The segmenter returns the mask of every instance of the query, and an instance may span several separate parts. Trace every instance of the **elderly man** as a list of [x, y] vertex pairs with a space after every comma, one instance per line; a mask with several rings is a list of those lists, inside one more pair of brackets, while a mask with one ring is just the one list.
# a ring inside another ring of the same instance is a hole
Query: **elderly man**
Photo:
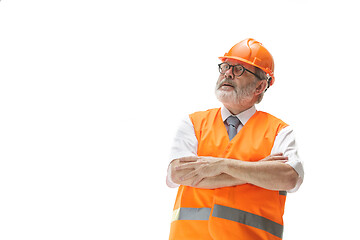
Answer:
[[281, 120], [267, 113], [256, 110], [255, 105], [261, 101], [264, 93], [274, 82], [274, 65], [272, 56], [262, 44], [252, 39], [245, 39], [234, 46], [222, 57], [219, 66], [220, 75], [217, 82], [215, 92], [218, 99], [224, 107], [193, 113], [184, 119], [177, 133], [171, 152], [171, 162], [168, 169], [167, 183], [169, 187], [179, 187], [173, 213], [170, 234], [170, 239], [183, 240], [216, 239], [277, 240], [282, 238], [283, 228], [283, 216], [286, 197], [286, 192], [296, 192], [303, 180], [304, 175], [303, 166], [298, 154], [293, 131], [291, 127]]

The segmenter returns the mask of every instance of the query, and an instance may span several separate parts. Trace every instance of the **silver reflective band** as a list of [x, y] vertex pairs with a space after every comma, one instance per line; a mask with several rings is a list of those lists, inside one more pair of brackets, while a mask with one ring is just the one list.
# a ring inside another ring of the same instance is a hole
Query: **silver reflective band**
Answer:
[[173, 211], [172, 221], [181, 220], [209, 220], [209, 217], [211, 212], [211, 208], [180, 208]]
[[282, 195], [287, 196], [287, 191], [279, 191], [279, 194]]
[[283, 230], [283, 225], [279, 224], [261, 216], [251, 213], [247, 212], [237, 209], [219, 205], [215, 204], [212, 215], [214, 217], [222, 218], [228, 220], [233, 221], [253, 227], [263, 230], [277, 237], [282, 238]]

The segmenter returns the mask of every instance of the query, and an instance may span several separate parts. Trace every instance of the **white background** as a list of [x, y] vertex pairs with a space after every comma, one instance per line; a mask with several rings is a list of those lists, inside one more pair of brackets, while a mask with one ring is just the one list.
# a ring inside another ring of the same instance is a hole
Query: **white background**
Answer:
[[185, 115], [194, 111], [220, 106], [213, 94], [214, 85], [218, 77], [217, 66], [219, 57], [244, 38], [252, 37], [264, 44], [274, 56], [276, 82], [265, 95], [264, 100], [257, 108], [281, 118], [295, 128], [301, 156], [305, 162], [305, 182], [297, 193], [289, 194], [286, 207], [284, 239], [292, 240], [315, 239], [355, 239], [358, 233], [359, 200], [358, 187], [359, 135], [358, 92], [360, 85], [358, 66], [360, 53], [358, 24], [360, 19], [356, 1], [296, 1], [292, 0], [254, 1], [175, 1], [61, 0], [1, 0], [0, 6], [0, 239], [167, 239], [176, 189], [167, 188], [165, 181], [170, 146], [179, 122]]

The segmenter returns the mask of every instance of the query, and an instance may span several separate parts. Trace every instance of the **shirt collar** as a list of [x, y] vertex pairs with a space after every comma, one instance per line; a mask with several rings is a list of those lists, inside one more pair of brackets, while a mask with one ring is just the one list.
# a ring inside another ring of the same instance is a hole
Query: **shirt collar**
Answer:
[[[236, 115], [243, 125], [245, 125], [248, 120], [255, 114], [257, 110], [256, 111], [255, 105], [250, 108]], [[222, 120], [225, 121], [228, 117], [232, 115], [228, 109], [224, 106], [221, 107], [221, 112]]]

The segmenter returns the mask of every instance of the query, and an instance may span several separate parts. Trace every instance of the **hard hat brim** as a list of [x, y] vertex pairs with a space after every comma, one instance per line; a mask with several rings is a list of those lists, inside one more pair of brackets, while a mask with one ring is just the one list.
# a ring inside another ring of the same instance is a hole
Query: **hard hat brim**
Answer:
[[269, 71], [255, 64], [254, 63], [247, 60], [239, 57], [229, 56], [223, 56], [218, 58], [222, 61], [223, 61], [227, 59], [232, 59], [237, 60], [242, 62], [256, 67], [266, 72], [267, 73], [269, 73]]
[[266, 73], [270, 75], [272, 78], [271, 85], [273, 84], [275, 80], [274, 73], [269, 69], [265, 69], [257, 65], [252, 62], [245, 59], [239, 57], [229, 56], [222, 56], [218, 58], [222, 61], [225, 61], [227, 59], [232, 59], [237, 60], [244, 63], [254, 66], [262, 70]]

